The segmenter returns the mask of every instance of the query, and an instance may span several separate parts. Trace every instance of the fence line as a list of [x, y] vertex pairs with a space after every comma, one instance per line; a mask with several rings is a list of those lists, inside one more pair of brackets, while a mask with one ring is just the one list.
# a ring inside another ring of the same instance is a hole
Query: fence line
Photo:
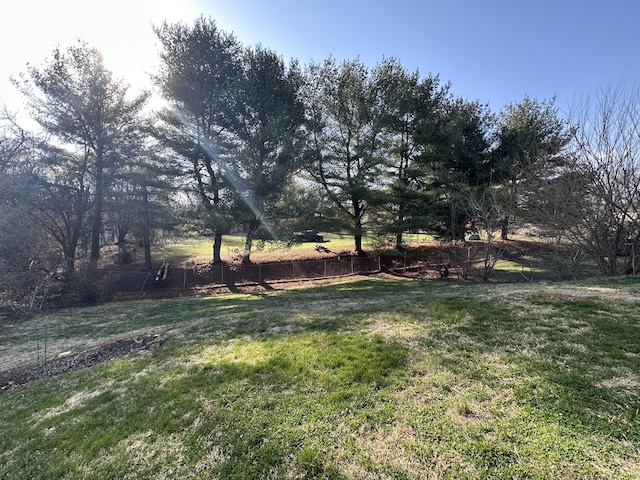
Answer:
[[438, 255], [433, 258], [422, 256], [410, 256], [406, 255], [382, 255], [362, 257], [350, 256], [321, 259], [250, 264], [246, 265], [227, 264], [210, 266], [206, 268], [189, 268], [168, 266], [168, 273], [159, 281], [153, 279], [153, 272], [139, 271], [105, 270], [98, 272], [103, 291], [113, 294], [121, 293], [140, 294], [160, 289], [186, 290], [199, 287], [272, 283], [281, 282], [340, 277], [358, 274], [368, 274], [380, 272], [405, 272], [411, 270], [422, 273], [429, 271], [437, 272], [444, 261]]
[[6, 371], [11, 369], [28, 365], [35, 369], [39, 369], [44, 373], [47, 368], [47, 363], [54, 356], [61, 352], [53, 353], [58, 346], [53, 338], [50, 325], [29, 325], [25, 322], [17, 327], [9, 340], [0, 345], [0, 357], [2, 361], [0, 365], [0, 371]]
[[[380, 255], [364, 257], [349, 256], [307, 260], [238, 265], [233, 264], [213, 265], [207, 268], [173, 268], [169, 264], [167, 274], [161, 276], [159, 281], [155, 281], [155, 271], [135, 271], [119, 269], [100, 270], [95, 278], [104, 296], [120, 293], [139, 295], [164, 289], [183, 291], [195, 288], [270, 283], [341, 277], [357, 274], [367, 274], [381, 272], [413, 272], [418, 275], [443, 276], [443, 269], [452, 275], [456, 275], [456, 269], [473, 268], [478, 259], [467, 253], [450, 250], [424, 255]], [[48, 363], [69, 351], [81, 351], [99, 340], [67, 338], [64, 324], [32, 326], [29, 322], [20, 323], [13, 326], [11, 335], [6, 336], [0, 347], [0, 381], [4, 372], [19, 367], [32, 366], [44, 375], [47, 370]], [[29, 304], [33, 309], [39, 303], [35, 292]]]

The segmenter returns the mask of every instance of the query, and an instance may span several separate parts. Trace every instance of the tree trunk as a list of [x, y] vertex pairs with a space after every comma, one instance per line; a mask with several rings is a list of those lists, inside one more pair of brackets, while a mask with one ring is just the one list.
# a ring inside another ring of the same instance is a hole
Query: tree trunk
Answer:
[[213, 251], [213, 263], [215, 264], [222, 263], [221, 255], [222, 237], [222, 232], [217, 230], [214, 234]]
[[100, 238], [102, 222], [101, 216], [102, 202], [96, 198], [94, 214], [93, 214], [91, 230], [91, 240], [90, 253], [89, 270], [93, 271], [97, 270], [97, 265], [100, 254]]
[[143, 186], [143, 234], [142, 238], [144, 251], [145, 263], [145, 267], [148, 272], [152, 269], [152, 264], [150, 242], [150, 229], [149, 210], [148, 191], [145, 183]]
[[362, 202], [354, 193], [352, 196], [353, 214], [352, 218], [354, 223], [354, 235], [355, 251], [356, 255], [360, 256], [364, 256], [366, 254], [362, 248], [362, 218], [364, 214], [364, 208], [362, 208]]
[[253, 237], [253, 233], [249, 232], [246, 237], [245, 242], [244, 250], [242, 258], [242, 264], [248, 265], [252, 263], [250, 259], [251, 250], [252, 248]]
[[362, 234], [357, 232], [354, 236], [355, 249], [356, 255], [360, 256], [364, 256], [365, 254], [364, 250], [362, 248]]
[[261, 223], [260, 219], [254, 216], [249, 223], [249, 229], [246, 237], [244, 251], [242, 259], [242, 263], [247, 265], [252, 263], [250, 259], [250, 256], [252, 248], [253, 238]]
[[65, 278], [69, 278], [75, 271], [75, 259], [74, 257], [67, 254], [65, 260], [65, 267], [64, 276]]
[[95, 179], [96, 184], [94, 208], [91, 226], [91, 241], [90, 254], [89, 271], [96, 271], [98, 260], [100, 256], [100, 238], [102, 227], [102, 214], [103, 206], [104, 184], [103, 159], [100, 151], [96, 156], [95, 166], [96, 170]]
[[[404, 212], [405, 208], [402, 200], [398, 208], [398, 213], [396, 219], [397, 225], [403, 225], [405, 217]], [[396, 233], [395, 248], [399, 251], [403, 249], [403, 234], [401, 230], [400, 232]], [[405, 183], [407, 182], [402, 182]]]
[[75, 261], [77, 246], [77, 239], [75, 242], [73, 237], [68, 239], [68, 243], [65, 245], [63, 245], [63, 251], [65, 259], [64, 267], [64, 271], [62, 277], [63, 284], [65, 289], [70, 285], [75, 273]]
[[508, 216], [505, 216], [502, 222], [501, 231], [501, 238], [504, 242], [508, 240], [509, 220]]
[[396, 234], [395, 247], [396, 250], [400, 251], [404, 248], [403, 243], [403, 235], [401, 232]]
[[364, 257], [365, 253], [362, 247], [362, 223], [361, 218], [357, 217], [354, 222], [355, 231], [354, 234], [355, 251], [356, 255]]

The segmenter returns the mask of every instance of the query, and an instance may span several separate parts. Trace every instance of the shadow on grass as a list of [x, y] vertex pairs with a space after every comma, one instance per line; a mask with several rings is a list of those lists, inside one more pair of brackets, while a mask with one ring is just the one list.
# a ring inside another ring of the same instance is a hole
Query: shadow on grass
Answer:
[[[136, 391], [133, 403], [125, 396], [103, 395], [87, 404], [88, 417], [80, 408], [71, 415], [55, 419], [56, 430], [44, 441], [61, 449], [77, 445], [78, 432], [100, 432], [100, 439], [89, 433], [82, 437], [101, 445], [101, 449], [87, 444], [83, 462], [96, 476], [135, 471], [139, 478], [152, 478], [172, 465], [174, 476], [199, 470], [208, 451], [222, 452], [206, 466], [206, 478], [244, 479], [249, 478], [280, 478], [295, 474], [295, 478], [346, 479], [338, 467], [339, 457], [357, 454], [355, 438], [379, 426], [391, 423], [394, 416], [394, 392], [404, 382], [408, 351], [399, 344], [363, 334], [306, 332], [294, 334], [232, 339], [214, 344], [194, 356], [189, 364], [156, 371], [152, 368], [125, 379], [123, 372], [113, 372], [111, 376], [127, 382], [127, 391]], [[170, 445], [178, 435], [183, 450], [163, 451], [164, 455], [141, 459], [141, 432], [154, 432], [143, 438], [146, 445]], [[67, 470], [72, 478], [78, 470]]]
[[[215, 404], [216, 422], [225, 425], [224, 449], [229, 452], [229, 459], [220, 468], [221, 477], [263, 478], [270, 470], [288, 462], [311, 478], [340, 478], [330, 455], [322, 454], [322, 445], [342, 445], [346, 450], [345, 435], [350, 436], [361, 427], [369, 429], [390, 422], [393, 415], [390, 401], [393, 391], [402, 381], [407, 352], [397, 343], [387, 343], [383, 339], [350, 334], [305, 333], [283, 337], [236, 341], [219, 346], [203, 356], [199, 376], [209, 379], [203, 394]], [[188, 389], [192, 379], [184, 379], [184, 384], [176, 387], [181, 390]], [[347, 422], [349, 431], [342, 430]]]
[[565, 258], [555, 259], [552, 252], [544, 253], [538, 252], [537, 254], [516, 256], [501, 259], [496, 265], [491, 277], [492, 281], [506, 283], [571, 280], [584, 279], [598, 275], [598, 268], [593, 262], [584, 260], [572, 266], [570, 260]]
[[564, 478], [600, 478], [597, 467], [619, 453], [636, 462], [632, 449], [638, 444], [638, 387], [623, 381], [639, 372], [638, 307], [626, 304], [621, 314], [599, 299], [547, 301], [543, 295], [511, 297], [508, 288], [494, 293], [488, 286], [400, 279], [369, 278], [329, 286], [208, 298], [165, 300], [74, 311], [77, 335], [101, 328], [110, 330], [151, 328], [168, 330], [166, 345], [146, 356], [118, 360], [50, 382], [34, 384], [22, 399], [10, 392], [3, 399], [7, 421], [0, 426], [0, 462], [0, 476], [45, 478], [113, 478], [187, 478], [195, 473], [207, 478], [345, 478], [348, 467], [361, 468], [349, 478], [418, 478], [439, 459], [446, 459], [444, 478]]
[[640, 393], [637, 373], [640, 369], [640, 328], [637, 309], [619, 316], [609, 304], [593, 298], [546, 301], [536, 297], [530, 299], [531, 304], [545, 307], [544, 317], [533, 310], [529, 314], [508, 304], [502, 305], [494, 301], [476, 300], [468, 302], [458, 296], [443, 301], [443, 308], [467, 312], [467, 321], [459, 323], [455, 330], [468, 340], [455, 348], [449, 344], [450, 356], [444, 361], [449, 368], [489, 383], [503, 380], [502, 375], [494, 376], [490, 368], [483, 364], [481, 358], [498, 356], [510, 364], [511, 374], [518, 380], [512, 385], [515, 397], [522, 407], [540, 420], [568, 427], [576, 434], [594, 435], [626, 442], [640, 442]]

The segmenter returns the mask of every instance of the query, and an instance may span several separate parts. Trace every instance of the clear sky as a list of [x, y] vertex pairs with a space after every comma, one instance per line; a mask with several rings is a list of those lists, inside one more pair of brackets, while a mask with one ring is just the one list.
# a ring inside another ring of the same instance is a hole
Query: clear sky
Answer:
[[338, 60], [359, 58], [371, 67], [385, 57], [396, 57], [408, 70], [440, 76], [441, 82], [450, 82], [453, 95], [487, 103], [496, 113], [509, 103], [520, 101], [526, 94], [541, 101], [556, 96], [556, 105], [563, 111], [577, 98], [595, 94], [598, 89], [619, 86], [638, 86], [640, 78], [640, 1], [634, 0], [335, 0], [33, 0], [4, 0], [0, 13], [0, 99], [15, 109], [20, 103], [7, 79], [24, 71], [26, 63], [40, 64], [57, 45], [65, 47], [79, 38], [102, 50], [108, 67], [136, 89], [149, 85], [148, 75], [157, 63], [156, 44], [150, 25], [163, 21], [191, 23], [199, 15], [215, 19], [221, 29], [231, 32], [245, 45], [261, 44], [281, 54], [285, 59], [296, 58], [303, 64], [312, 60], [320, 62], [332, 55]]

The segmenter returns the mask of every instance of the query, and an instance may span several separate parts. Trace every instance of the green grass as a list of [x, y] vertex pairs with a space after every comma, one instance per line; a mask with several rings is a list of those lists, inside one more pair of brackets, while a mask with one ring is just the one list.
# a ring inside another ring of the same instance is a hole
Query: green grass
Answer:
[[[189, 258], [205, 258], [210, 259], [212, 255], [212, 238], [206, 237], [191, 237], [180, 239], [160, 245], [154, 249], [161, 258], [169, 260]], [[317, 243], [311, 242], [295, 243], [289, 244], [277, 241], [266, 241], [262, 242], [254, 242], [253, 254], [277, 252], [301, 252], [312, 251]], [[225, 235], [223, 238], [221, 254], [224, 260], [229, 260], [243, 252], [245, 238], [241, 235]], [[347, 250], [351, 251], [354, 247], [353, 237], [349, 235], [324, 234], [325, 241], [322, 245], [336, 252]], [[428, 237], [423, 234], [405, 234], [405, 242], [412, 242], [425, 241]], [[372, 237], [364, 236], [363, 241], [364, 248], [372, 248], [376, 247], [376, 241]]]
[[[212, 258], [212, 245], [213, 239], [208, 237], [192, 237], [190, 238], [182, 238], [174, 242], [169, 242], [161, 245], [156, 249], [160, 257], [170, 259], [190, 257], [201, 258]], [[295, 252], [312, 251], [317, 243], [310, 242], [296, 243], [289, 244], [277, 241], [265, 241], [264, 243], [254, 242], [253, 254], [288, 251]], [[244, 237], [240, 235], [225, 235], [223, 238], [221, 254], [223, 258], [230, 259], [242, 253], [244, 249]], [[353, 238], [347, 235], [327, 234], [324, 245], [334, 251], [349, 250], [353, 248]], [[365, 245], [372, 245], [371, 239], [365, 239]]]
[[[95, 478], [143, 479], [172, 478], [276, 479], [301, 478], [356, 479], [484, 479], [488, 478], [553, 479], [640, 479], [640, 321], [639, 282], [634, 279], [573, 284], [478, 285], [401, 279], [369, 278], [306, 289], [204, 298], [135, 302], [55, 312], [30, 321], [54, 330], [73, 344], [143, 332], [160, 332], [166, 340], [161, 349], [132, 355], [58, 377], [45, 379], [0, 395], [0, 478], [74, 479]], [[1, 345], [12, 344], [2, 357], [16, 355], [29, 324], [24, 322], [0, 331]]]

